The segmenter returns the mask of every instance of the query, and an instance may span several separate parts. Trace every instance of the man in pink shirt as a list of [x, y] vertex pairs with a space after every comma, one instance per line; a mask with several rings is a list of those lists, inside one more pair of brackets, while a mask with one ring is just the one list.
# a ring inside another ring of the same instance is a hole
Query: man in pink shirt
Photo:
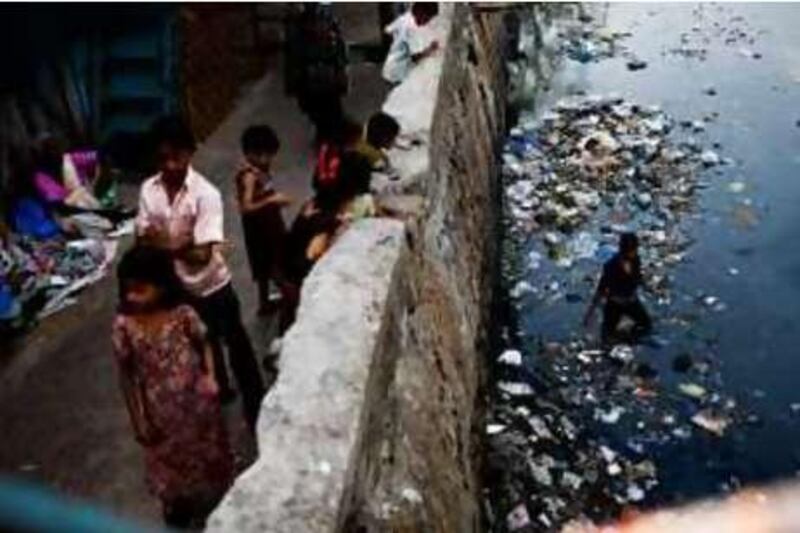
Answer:
[[223, 401], [231, 400], [235, 395], [230, 385], [221, 343], [226, 345], [231, 366], [242, 394], [245, 416], [250, 427], [254, 428], [264, 391], [264, 387], [248, 335], [242, 323], [239, 301], [232, 285], [231, 275], [222, 252], [224, 242], [223, 219], [223, 204], [219, 190], [189, 165], [195, 148], [195, 141], [187, 125], [177, 118], [169, 117], [156, 122], [153, 129], [159, 173], [143, 182], [140, 193], [139, 210], [136, 222], [137, 243], [159, 247], [172, 251], [176, 273], [183, 283], [192, 303], [207, 326], [214, 354], [215, 370]]

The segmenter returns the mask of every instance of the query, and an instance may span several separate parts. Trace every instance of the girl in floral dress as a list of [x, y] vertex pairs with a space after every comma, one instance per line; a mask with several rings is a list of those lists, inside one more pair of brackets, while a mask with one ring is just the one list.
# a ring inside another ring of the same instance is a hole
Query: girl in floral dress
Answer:
[[129, 251], [122, 259], [118, 269], [121, 304], [114, 321], [112, 338], [115, 356], [119, 365], [121, 386], [136, 438], [144, 448], [147, 486], [162, 502], [165, 522], [172, 527], [199, 527], [229, 486], [233, 475], [232, 455], [221, 411], [210, 348], [206, 340], [204, 325], [191, 307], [181, 304], [181, 290], [168, 253], [153, 248], [138, 247]]

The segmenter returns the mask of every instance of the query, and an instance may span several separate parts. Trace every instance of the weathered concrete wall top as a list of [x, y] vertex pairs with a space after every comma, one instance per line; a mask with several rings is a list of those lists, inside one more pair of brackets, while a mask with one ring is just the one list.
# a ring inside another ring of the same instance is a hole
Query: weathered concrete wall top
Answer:
[[363, 221], [350, 228], [312, 272], [304, 286], [298, 320], [286, 336], [277, 384], [265, 399], [258, 425], [259, 460], [240, 477], [208, 523], [211, 531], [333, 532], [338, 531], [419, 531], [466, 532], [480, 529], [480, 447], [482, 364], [491, 300], [495, 182], [494, 153], [504, 120], [503, 29], [501, 16], [477, 13], [467, 5], [445, 5], [440, 22], [444, 53], [416, 67], [408, 79], [391, 92], [384, 109], [396, 116], [406, 132], [421, 138], [422, 145], [407, 151], [396, 150], [390, 155], [402, 178], [397, 182], [376, 180], [374, 186], [383, 202], [405, 213], [403, 220], [378, 219]]
[[403, 225], [394, 220], [376, 220], [358, 224], [344, 235], [333, 252], [325, 256], [306, 282], [296, 325], [287, 334], [280, 364], [280, 378], [265, 400], [258, 424], [260, 459], [238, 479], [223, 505], [211, 519], [210, 529], [222, 531], [337, 531], [342, 497], [353, 483], [351, 465], [359, 449], [362, 436], [361, 423], [368, 406], [365, 400], [373, 394], [369, 384], [372, 367], [381, 363], [374, 360], [389, 296], [396, 284], [403, 253]]

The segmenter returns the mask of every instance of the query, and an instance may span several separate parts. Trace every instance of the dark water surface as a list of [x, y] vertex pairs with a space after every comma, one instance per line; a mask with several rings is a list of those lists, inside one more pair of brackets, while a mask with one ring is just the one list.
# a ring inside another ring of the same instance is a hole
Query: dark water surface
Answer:
[[[658, 330], [670, 343], [657, 350], [645, 350], [644, 357], [659, 370], [662, 381], [681, 381], [670, 369], [672, 358], [684, 351], [697, 351], [699, 343], [713, 352], [720, 365], [721, 389], [759, 418], [735, 423], [722, 440], [696, 430], [690, 438], [653, 451], [659, 465], [662, 497], [679, 500], [719, 492], [726, 485], [794, 477], [800, 467], [800, 414], [789, 407], [800, 402], [800, 153], [800, 4], [594, 4], [588, 10], [610, 30], [633, 33], [621, 43], [649, 66], [641, 71], [629, 71], [624, 56], [585, 64], [566, 59], [552, 78], [552, 88], [538, 103], [540, 112], [559, 97], [577, 91], [595, 94], [615, 93], [641, 104], [657, 104], [676, 119], [696, 120], [713, 112], [720, 114], [697, 138], [705, 145], [720, 144], [715, 150], [722, 156], [732, 158], [736, 163], [700, 177], [710, 185], [699, 195], [700, 211], [690, 219], [690, 233], [696, 240], [684, 261], [673, 269], [673, 287], [688, 311], [696, 308], [698, 295], [715, 295], [727, 308], [722, 312], [696, 311], [700, 316], [690, 327], [681, 329], [661, 324]], [[521, 330], [527, 343], [541, 338], [562, 340], [578, 329], [592, 285], [586, 283], [583, 303], [523, 301], [518, 313]], [[668, 52], [680, 46], [707, 49], [705, 61]], [[530, 271], [527, 280], [540, 285], [546, 269]], [[647, 305], [657, 322], [660, 310], [651, 300]], [[744, 191], [732, 192], [730, 183], [744, 182]], [[703, 91], [712, 85], [717, 93], [712, 97]], [[732, 35], [736, 42], [724, 42]]]

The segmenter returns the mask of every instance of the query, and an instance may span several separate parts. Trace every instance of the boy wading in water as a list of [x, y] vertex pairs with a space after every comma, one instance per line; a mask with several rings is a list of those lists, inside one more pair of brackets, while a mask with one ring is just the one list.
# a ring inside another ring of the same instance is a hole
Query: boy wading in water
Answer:
[[221, 411], [211, 349], [206, 337], [206, 328], [192, 307], [182, 304], [183, 290], [175, 274], [171, 256], [166, 251], [150, 247], [136, 247], [125, 254], [118, 268], [120, 303], [113, 325], [112, 339], [115, 357], [120, 368], [120, 382], [136, 438], [144, 448], [147, 484], [151, 492], [161, 500], [165, 522], [172, 527], [202, 527], [206, 517], [227, 490], [233, 475], [232, 454]]
[[601, 339], [604, 347], [613, 344], [620, 320], [625, 316], [634, 321], [634, 337], [645, 336], [652, 331], [652, 321], [638, 297], [637, 291], [642, 282], [641, 265], [638, 253], [638, 237], [633, 233], [625, 233], [620, 236], [619, 252], [604, 265], [603, 272], [594, 296], [587, 311], [584, 321], [585, 325], [589, 326], [595, 309], [602, 299], [604, 301]]
[[[280, 147], [278, 138], [269, 126], [260, 125], [248, 128], [244, 133], [241, 140], [241, 147], [245, 157], [245, 163], [236, 176], [236, 182], [241, 216], [247, 252], [252, 275], [259, 288], [259, 314], [264, 315], [270, 311], [270, 280], [280, 288], [282, 300], [289, 299], [294, 288], [288, 282], [284, 273], [286, 240], [287, 232], [282, 216], [281, 209], [291, 203], [291, 198], [274, 190], [271, 172], [274, 159]], [[286, 318], [286, 313], [282, 313], [282, 323]]]
[[223, 206], [220, 191], [189, 165], [195, 148], [193, 135], [186, 124], [173, 116], [157, 121], [152, 131], [157, 151], [159, 173], [145, 181], [141, 188], [136, 228], [137, 244], [151, 246], [168, 251], [173, 259], [176, 274], [190, 297], [190, 302], [207, 326], [214, 357], [215, 372], [223, 402], [232, 400], [235, 395], [230, 385], [221, 343], [226, 344], [229, 359], [241, 393], [245, 417], [250, 429], [254, 429], [264, 391], [264, 386], [250, 341], [242, 322], [239, 301], [231, 281], [231, 275], [221, 249], [225, 240], [223, 225]]

